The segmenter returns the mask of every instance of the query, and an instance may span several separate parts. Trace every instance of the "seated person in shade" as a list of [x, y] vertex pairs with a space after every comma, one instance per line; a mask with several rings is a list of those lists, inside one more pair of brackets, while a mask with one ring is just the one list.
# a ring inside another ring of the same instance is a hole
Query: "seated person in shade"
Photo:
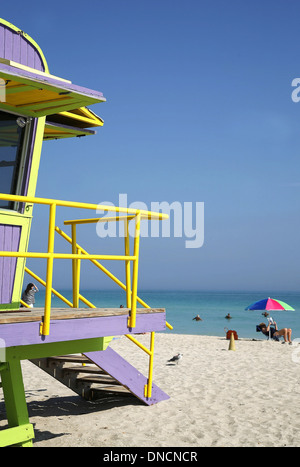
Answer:
[[259, 326], [261, 332], [268, 337], [270, 332], [270, 337], [274, 339], [279, 340], [279, 336], [284, 338], [284, 342], [289, 342], [289, 344], [292, 344], [291, 338], [292, 332], [291, 328], [284, 328], [280, 330], [278, 330], [277, 323], [275, 322], [273, 323], [274, 327], [270, 327], [270, 321], [268, 325], [264, 323], [260, 323]]
[[32, 283], [29, 283], [26, 288], [22, 295], [22, 301], [23, 301], [31, 308], [32, 308], [35, 302], [35, 293], [38, 292], [38, 289], [36, 285]]

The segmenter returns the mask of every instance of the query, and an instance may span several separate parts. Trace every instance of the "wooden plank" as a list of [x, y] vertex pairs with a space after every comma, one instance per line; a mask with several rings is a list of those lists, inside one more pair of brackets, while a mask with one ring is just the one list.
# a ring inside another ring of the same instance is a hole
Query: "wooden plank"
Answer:
[[131, 397], [133, 401], [136, 401], [136, 399], [132, 393], [126, 388], [125, 387], [120, 385], [121, 386], [114, 386], [92, 387], [90, 390], [92, 394], [92, 400], [100, 399], [101, 398], [105, 399], [111, 396], [115, 396], [117, 395], [122, 396]]
[[106, 374], [106, 375], [108, 374], [99, 368], [94, 366], [95, 367], [89, 366], [70, 366], [68, 367], [64, 367], [62, 370], [66, 373], [70, 372], [81, 373], [97, 374], [101, 375], [102, 374]]
[[91, 362], [88, 358], [81, 355], [67, 355], [63, 356], [59, 356], [47, 358], [50, 363], [53, 362], [63, 363], [64, 362], [69, 363], [67, 362], [78, 363], [91, 363]]
[[[125, 308], [97, 308], [93, 309], [89, 308], [53, 308], [51, 311], [51, 320], [64, 320], [73, 319], [88, 318], [129, 315], [129, 309]], [[44, 314], [44, 308], [33, 308], [31, 312], [25, 311], [22, 310], [8, 313], [6, 312], [0, 313], [0, 325], [2, 324], [26, 322], [38, 322], [42, 321]], [[137, 310], [137, 314], [163, 313], [165, 310], [161, 308], [142, 308]]]
[[81, 382], [89, 382], [95, 384], [111, 385], [112, 387], [115, 386], [119, 386], [122, 384], [115, 380], [114, 380], [111, 378], [104, 378], [100, 376], [94, 376], [90, 375], [92, 376], [86, 376], [78, 377], [76, 381]]

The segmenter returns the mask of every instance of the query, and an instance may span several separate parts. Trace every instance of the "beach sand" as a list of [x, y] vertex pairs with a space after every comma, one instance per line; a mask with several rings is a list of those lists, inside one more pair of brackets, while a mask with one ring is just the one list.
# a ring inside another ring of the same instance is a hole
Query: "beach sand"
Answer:
[[[183, 335], [156, 333], [155, 338], [154, 382], [169, 395], [170, 399], [149, 407], [144, 405], [133, 397], [110, 399], [93, 402], [86, 401], [27, 361], [22, 362], [24, 382], [30, 418], [30, 422], [34, 424], [35, 434], [34, 447], [74, 446], [129, 447], [174, 447], [287, 446], [300, 446], [300, 346], [262, 340], [256, 341], [242, 339], [235, 342], [236, 351], [229, 351], [229, 341], [221, 337]], [[147, 375], [148, 359], [145, 353], [124, 337], [113, 340], [111, 346]], [[5, 410], [1, 390], [0, 427], [6, 427]], [[179, 352], [184, 356], [177, 366], [166, 361]], [[149, 347], [149, 335], [137, 336], [141, 342]]]

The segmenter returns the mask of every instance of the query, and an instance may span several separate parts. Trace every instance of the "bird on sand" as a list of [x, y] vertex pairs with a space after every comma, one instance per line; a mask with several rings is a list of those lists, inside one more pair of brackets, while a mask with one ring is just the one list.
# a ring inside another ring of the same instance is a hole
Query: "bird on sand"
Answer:
[[173, 362], [175, 363], [176, 361], [177, 365], [179, 361], [183, 356], [183, 354], [179, 353], [178, 354], [174, 356], [169, 360], [167, 361], [169, 362]]

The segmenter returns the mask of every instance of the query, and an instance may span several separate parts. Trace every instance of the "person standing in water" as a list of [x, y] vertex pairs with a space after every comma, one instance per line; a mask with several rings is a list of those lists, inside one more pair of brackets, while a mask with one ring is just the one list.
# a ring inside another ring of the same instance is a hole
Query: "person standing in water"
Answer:
[[199, 315], [199, 314], [193, 318], [193, 320], [200, 321], [202, 321], [201, 317]]

